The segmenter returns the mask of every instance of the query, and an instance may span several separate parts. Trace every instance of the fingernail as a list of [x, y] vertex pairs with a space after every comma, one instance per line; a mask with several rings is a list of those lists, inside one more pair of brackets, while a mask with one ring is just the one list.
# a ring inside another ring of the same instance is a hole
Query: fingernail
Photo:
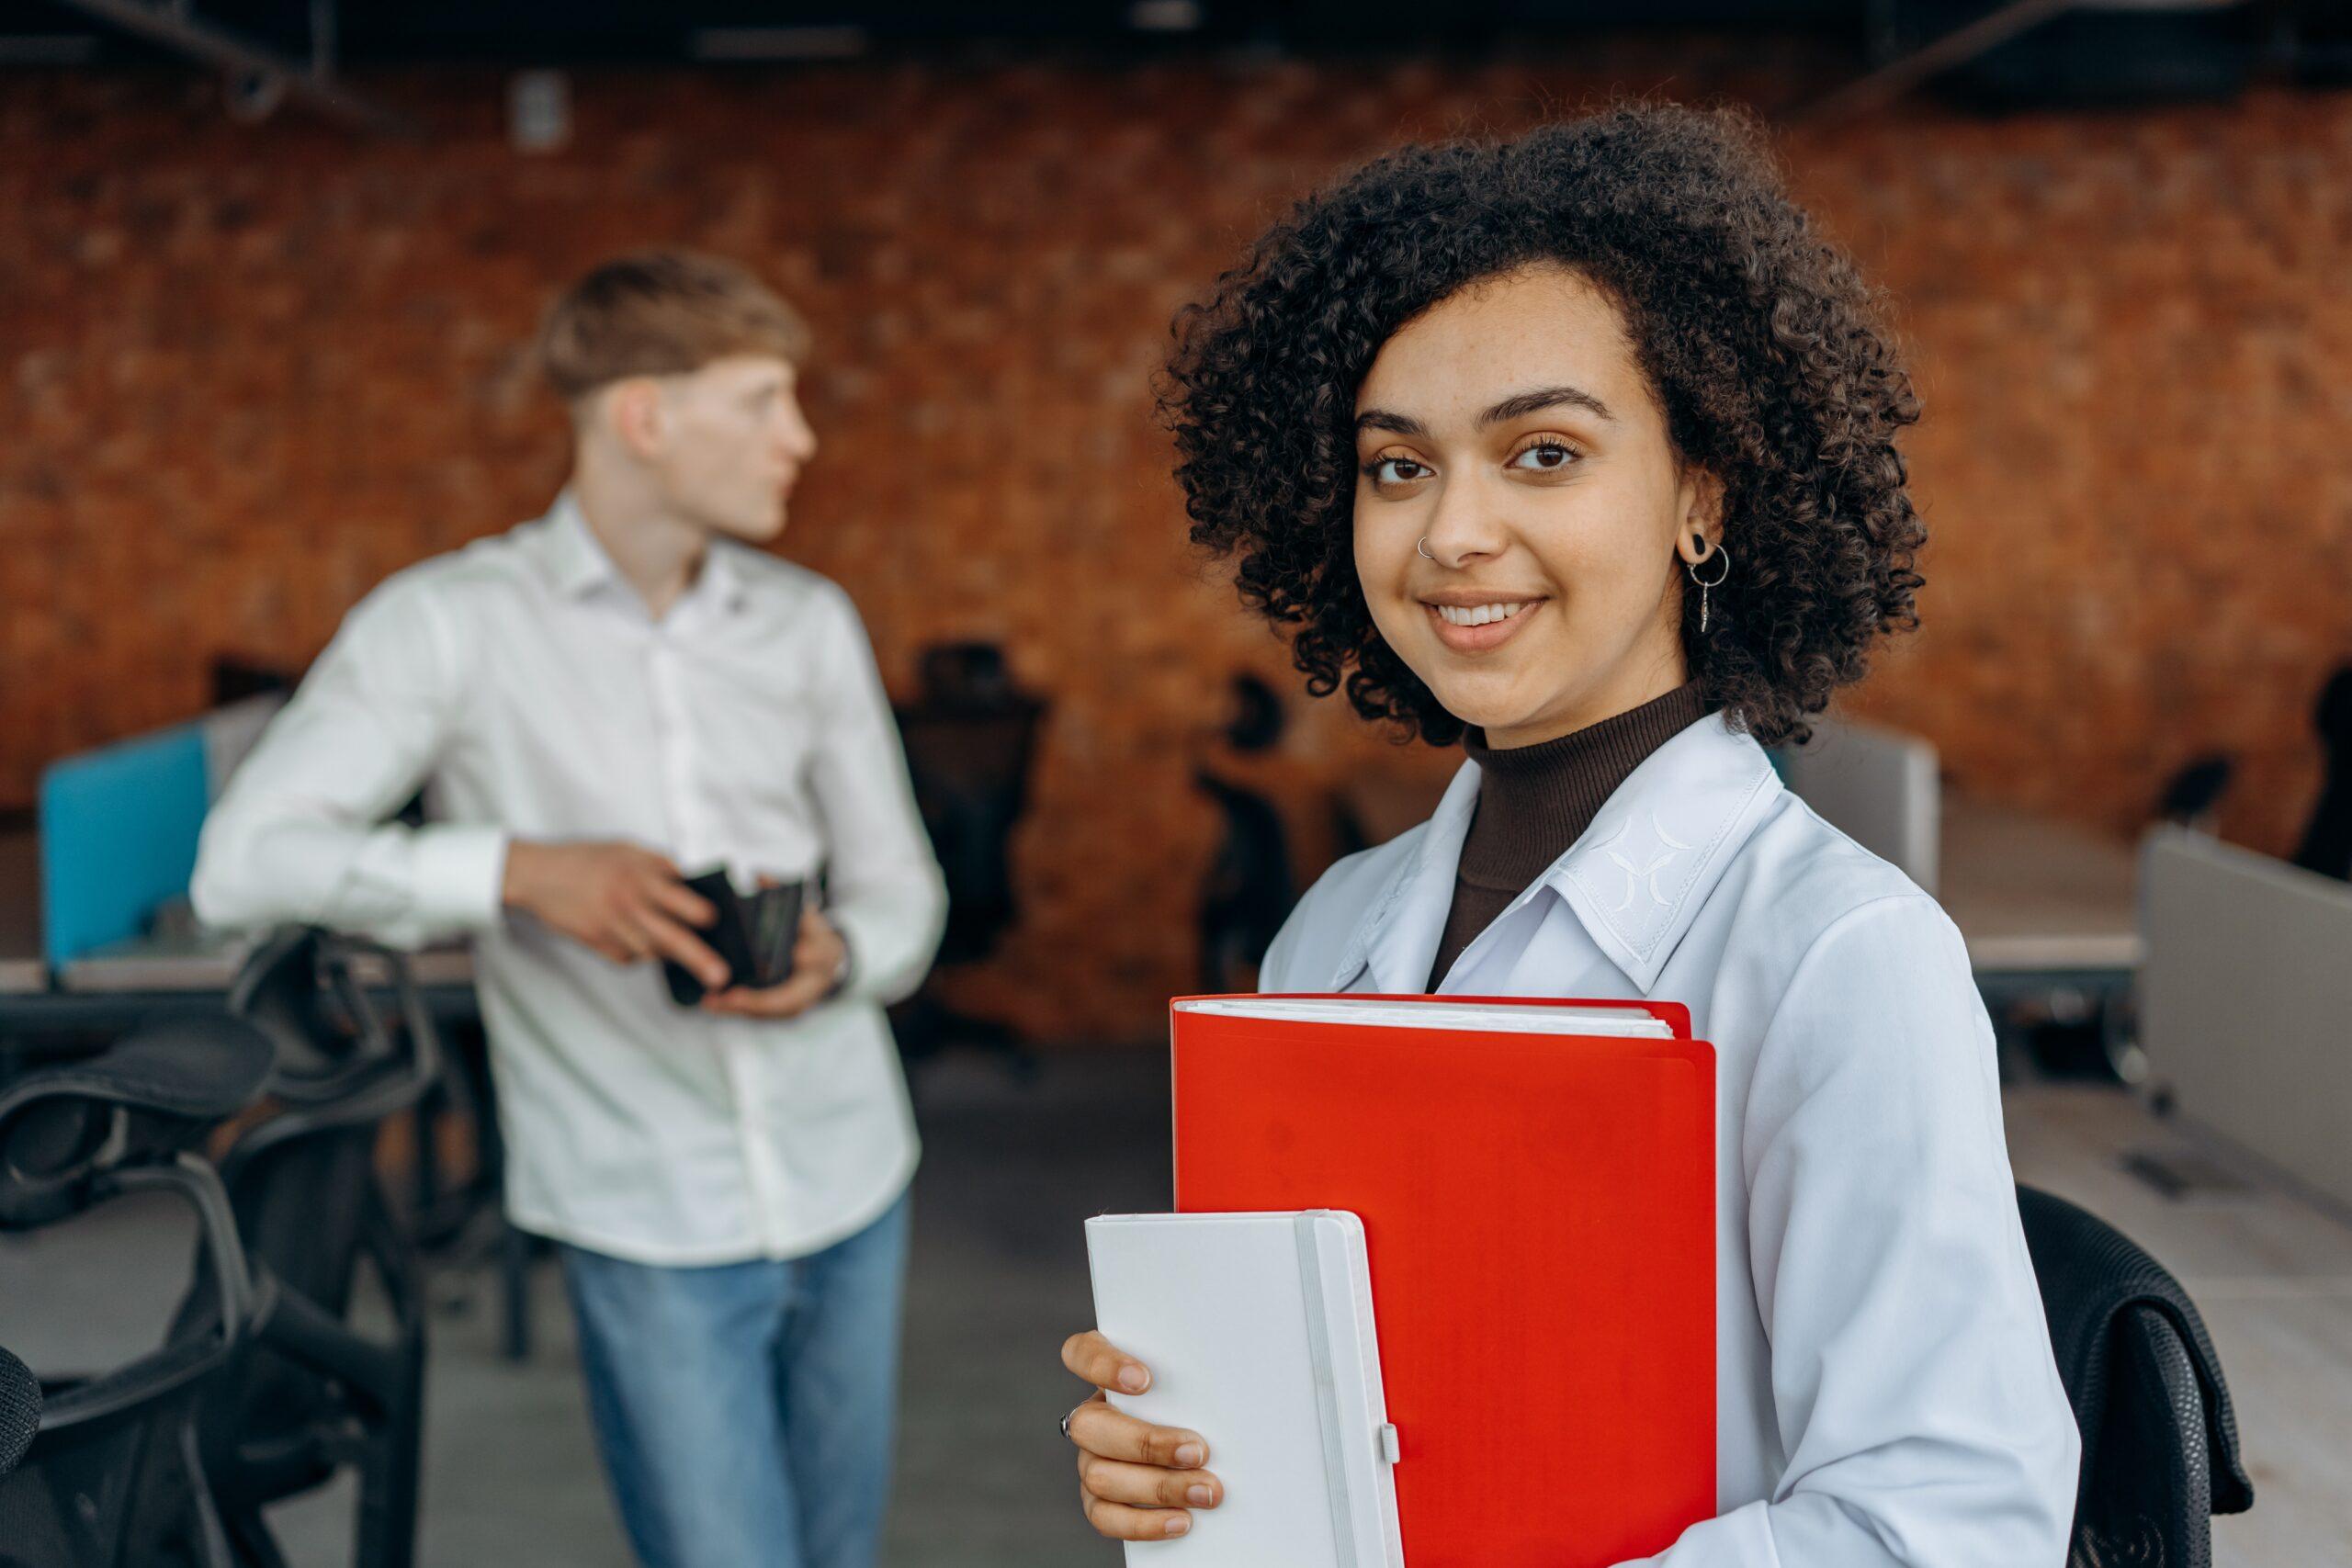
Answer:
[[1181, 1536], [1188, 1532], [1191, 1527], [1191, 1521], [1188, 1516], [1178, 1514], [1171, 1516], [1166, 1522], [1164, 1528], [1165, 1534], [1170, 1537]]
[[1149, 1380], [1148, 1372], [1140, 1367], [1130, 1364], [1120, 1371], [1118, 1381], [1123, 1390], [1132, 1393], [1141, 1393], [1148, 1387]]
[[1189, 1503], [1196, 1506], [1207, 1507], [1214, 1502], [1214, 1494], [1212, 1488], [1204, 1484], [1195, 1484], [1188, 1489], [1186, 1495]]
[[1204, 1461], [1205, 1456], [1200, 1445], [1193, 1443], [1181, 1445], [1175, 1451], [1173, 1458], [1180, 1468], [1195, 1468]]

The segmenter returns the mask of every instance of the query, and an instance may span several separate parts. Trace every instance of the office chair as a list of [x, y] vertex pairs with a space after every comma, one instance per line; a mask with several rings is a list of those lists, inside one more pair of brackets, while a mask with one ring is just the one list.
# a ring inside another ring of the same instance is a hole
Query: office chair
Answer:
[[253, 1323], [252, 1286], [231, 1208], [216, 1172], [190, 1150], [209, 1130], [253, 1102], [269, 1068], [268, 1045], [249, 1026], [225, 1017], [197, 1016], [154, 1023], [99, 1053], [37, 1069], [0, 1086], [0, 1229], [30, 1229], [60, 1223], [135, 1192], [167, 1192], [193, 1210], [210, 1309], [201, 1323], [178, 1322], [158, 1348], [94, 1378], [55, 1381], [42, 1390], [37, 1428], [20, 1463], [0, 1479], [0, 1568], [160, 1568], [167, 1563], [236, 1568], [206, 1480], [195, 1418], [203, 1400], [227, 1372]]
[[[1025, 809], [1037, 736], [1049, 705], [1015, 686], [1000, 649], [989, 643], [935, 644], [921, 655], [919, 697], [896, 714], [918, 807], [945, 882], [949, 911], [934, 970], [977, 962], [991, 954], [1019, 913], [1009, 853], [1012, 829]], [[893, 1021], [902, 1054], [911, 1066], [952, 1043], [968, 1043], [1002, 1054], [1018, 1077], [1033, 1075], [1036, 1062], [1009, 1025], [947, 1008], [927, 977], [922, 989], [894, 1011]]]
[[0, 1348], [0, 1480], [12, 1472], [22, 1459], [38, 1430], [42, 1402], [39, 1382], [24, 1362], [5, 1348]]
[[2223, 753], [2208, 753], [2192, 760], [2168, 780], [2157, 804], [2156, 816], [2160, 821], [2211, 833], [2219, 805], [2233, 778], [2234, 758]]
[[1201, 988], [1210, 995], [1254, 989], [1256, 972], [1295, 901], [1287, 832], [1278, 809], [1265, 796], [1202, 770], [1195, 773], [1193, 783], [1217, 807], [1225, 827], [1204, 883], [1198, 916]]
[[2083, 1452], [2068, 1568], [2210, 1568], [2211, 1515], [2242, 1513], [2252, 1506], [2253, 1491], [2239, 1458], [2236, 1427], [2226, 1384], [2200, 1317], [2176, 1279], [2137, 1246], [2087, 1212], [2043, 1191], [2019, 1186], [2018, 1203], [2059, 1368], [2081, 1437]]
[[[1264, 794], [1204, 766], [1195, 770], [1192, 782], [1217, 807], [1224, 828], [1204, 879], [1197, 919], [1200, 952], [1200, 989], [1211, 995], [1254, 988], [1256, 971], [1295, 899], [1289, 834], [1279, 808]], [[1227, 683], [1231, 707], [1220, 736], [1227, 750], [1242, 758], [1270, 751], [1279, 743], [1287, 723], [1278, 694], [1258, 676], [1242, 672]]]
[[2312, 717], [2325, 757], [2323, 786], [2292, 862], [2297, 865], [2340, 880], [2352, 880], [2352, 664], [2338, 668], [2324, 685]]
[[[254, 1292], [247, 1340], [198, 1412], [197, 1427], [214, 1502], [241, 1562], [265, 1568], [284, 1564], [262, 1516], [266, 1506], [315, 1488], [348, 1466], [359, 1474], [353, 1562], [360, 1568], [407, 1568], [414, 1554], [425, 1344], [422, 1283], [413, 1243], [390, 1204], [373, 1164], [379, 1130], [386, 1119], [413, 1107], [435, 1081], [440, 1059], [432, 1021], [404, 964], [395, 956], [307, 928], [279, 932], [251, 957], [229, 992], [230, 1010], [256, 1027], [274, 1053], [266, 1089], [276, 1111], [244, 1130], [220, 1161], [220, 1177], [246, 1249]], [[364, 1334], [349, 1321], [362, 1269], [373, 1272], [390, 1311], [388, 1332]], [[387, 966], [401, 1018], [387, 1021], [359, 969]], [[196, 1327], [213, 1313], [203, 1270], [181, 1312], [182, 1326]]]

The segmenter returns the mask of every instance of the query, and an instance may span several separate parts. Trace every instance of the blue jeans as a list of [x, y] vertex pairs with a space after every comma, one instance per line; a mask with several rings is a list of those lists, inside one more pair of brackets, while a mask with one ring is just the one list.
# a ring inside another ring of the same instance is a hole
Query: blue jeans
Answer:
[[905, 1196], [870, 1227], [819, 1253], [795, 1259], [685, 1269], [636, 1264], [566, 1245], [558, 1247], [576, 1317], [591, 1416], [603, 1461], [627, 1532], [645, 1568], [871, 1568], [876, 1558], [890, 1473], [909, 1205]]

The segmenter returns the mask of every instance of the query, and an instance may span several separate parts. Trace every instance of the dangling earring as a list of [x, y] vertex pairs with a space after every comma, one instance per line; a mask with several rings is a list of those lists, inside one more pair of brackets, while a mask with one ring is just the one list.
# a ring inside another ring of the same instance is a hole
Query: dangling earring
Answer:
[[[1709, 590], [1715, 586], [1721, 586], [1727, 578], [1731, 568], [1730, 555], [1727, 547], [1719, 543], [1707, 554], [1686, 567], [1691, 581], [1702, 588], [1702, 611], [1701, 630], [1702, 637], [1709, 628], [1710, 615]], [[1722, 557], [1723, 567], [1711, 582], [1698, 577], [1698, 566], [1713, 557]]]

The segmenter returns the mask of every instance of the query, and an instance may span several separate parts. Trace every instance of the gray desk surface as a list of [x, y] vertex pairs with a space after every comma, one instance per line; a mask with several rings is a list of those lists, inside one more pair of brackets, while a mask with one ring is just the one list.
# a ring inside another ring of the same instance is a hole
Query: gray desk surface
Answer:
[[[226, 992], [255, 944], [253, 938], [209, 932], [187, 938], [139, 937], [101, 948], [64, 964], [59, 975], [60, 989], [81, 994], [106, 995]], [[410, 967], [416, 982], [424, 987], [466, 987], [473, 981], [471, 953], [463, 947], [437, 947], [413, 955]], [[362, 973], [362, 979], [373, 981], [377, 976]]]
[[[38, 839], [30, 829], [0, 832], [0, 997], [33, 997], [63, 992], [87, 996], [193, 995], [225, 992], [251, 948], [251, 940], [215, 933], [182, 938], [136, 937], [91, 953], [62, 965], [52, 992], [51, 976], [42, 957]], [[414, 955], [411, 967], [418, 984], [430, 988], [469, 987], [474, 974], [469, 952], [461, 947], [441, 947]]]
[[2128, 974], [2140, 966], [2143, 950], [2137, 918], [2137, 860], [2133, 846], [2055, 819], [1947, 794], [1943, 799], [1939, 897], [1966, 939], [1973, 966], [1981, 976], [2041, 973]]
[[0, 994], [21, 994], [46, 989], [49, 978], [42, 955], [38, 838], [29, 829], [0, 831]]

